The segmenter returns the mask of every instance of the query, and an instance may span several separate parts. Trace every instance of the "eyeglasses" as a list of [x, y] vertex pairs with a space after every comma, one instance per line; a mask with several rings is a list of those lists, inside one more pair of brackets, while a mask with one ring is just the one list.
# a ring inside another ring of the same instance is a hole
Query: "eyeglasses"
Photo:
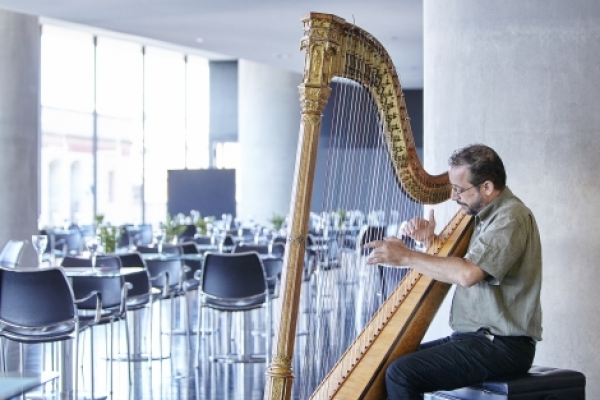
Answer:
[[467, 188], [462, 188], [454, 186], [452, 186], [452, 193], [456, 194], [454, 195], [459, 195], [459, 196], [465, 192], [473, 188], [478, 187], [482, 184], [480, 183]]

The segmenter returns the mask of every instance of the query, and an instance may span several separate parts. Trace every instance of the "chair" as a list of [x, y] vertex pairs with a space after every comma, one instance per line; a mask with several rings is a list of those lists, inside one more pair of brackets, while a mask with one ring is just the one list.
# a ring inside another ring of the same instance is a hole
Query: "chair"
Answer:
[[[133, 273], [129, 272], [123, 274], [125, 281], [131, 283], [133, 287], [128, 292], [126, 307], [132, 318], [132, 353], [129, 357], [130, 361], [148, 361], [152, 359], [150, 350], [146, 355], [142, 350], [142, 314], [145, 309], [149, 312], [148, 323], [146, 330], [150, 336], [149, 343], [152, 343], [152, 309], [153, 302], [159, 298], [161, 294], [160, 290], [152, 287], [148, 270], [146, 265], [139, 252], [131, 253], [119, 254], [118, 256], [121, 262], [121, 269], [126, 270], [130, 268], [142, 268], [142, 270]], [[121, 361], [126, 361], [128, 357], [119, 356], [115, 359]], [[148, 344], [148, 348], [152, 347]]]
[[[96, 258], [96, 270], [106, 271], [119, 270], [121, 267], [120, 259], [116, 256], [98, 255]], [[65, 268], [92, 268], [92, 259], [87, 257], [73, 256], [67, 256], [62, 259], [61, 266]]]
[[[73, 358], [77, 360], [78, 339], [80, 333], [97, 321], [95, 318], [80, 321], [78, 315], [73, 294], [67, 278], [62, 268], [20, 269], [4, 268], [0, 266], [0, 336], [9, 340], [15, 341], [20, 344], [20, 365], [22, 370], [22, 344], [33, 343], [50, 343], [61, 342], [61, 354], [60, 389], [61, 395], [77, 396], [78, 390], [77, 374], [73, 367]], [[74, 349], [75, 356], [71, 357]]]
[[[187, 290], [194, 290], [198, 288], [199, 282], [194, 278], [194, 274], [201, 269], [202, 265], [202, 261], [198, 260], [184, 259], [184, 264], [189, 267], [189, 270], [186, 272], [185, 279], [188, 285]], [[195, 255], [200, 254], [196, 245], [194, 242], [181, 243], [180, 248], [183, 255]]]
[[[244, 363], [253, 362], [267, 362], [271, 349], [271, 325], [270, 298], [266, 278], [265, 269], [257, 252], [232, 254], [207, 253], [201, 271], [196, 273], [196, 277], [200, 280], [198, 311], [199, 316], [198, 325], [197, 348], [200, 349], [201, 332], [207, 332], [202, 330], [205, 325], [205, 310], [209, 309], [226, 314], [229, 322], [222, 328], [216, 323], [211, 332], [221, 332], [227, 346], [226, 352], [222, 354], [214, 354], [208, 357], [213, 361], [238, 362]], [[231, 320], [234, 314], [239, 313], [245, 316], [245, 312], [262, 309], [266, 312], [262, 321], [266, 321], [265, 354], [247, 353], [245, 349], [246, 345], [246, 337], [238, 338], [237, 344], [240, 350], [237, 354], [232, 353], [231, 348], [230, 332], [243, 332], [250, 331], [242, 328], [235, 330], [231, 328]]]
[[270, 254], [279, 256], [283, 256], [285, 249], [285, 245], [281, 243], [265, 244], [241, 243], [233, 247], [232, 253], [240, 253], [244, 252], [255, 251], [260, 254]]
[[[163, 244], [161, 249], [163, 254], [170, 254], [181, 255], [182, 251], [179, 245], [171, 244]], [[158, 254], [158, 247], [153, 245], [152, 246], [146, 245], [138, 245], [136, 248], [139, 253], [146, 254]]]
[[266, 257], [261, 257], [265, 272], [270, 295], [272, 299], [278, 297], [278, 286], [283, 264], [283, 254], [285, 249], [283, 245], [279, 244], [274, 244], [271, 250], [269, 245], [245, 244], [239, 244], [233, 248], [233, 253], [242, 253], [255, 252]]
[[25, 245], [25, 244], [29, 243], [25, 240], [9, 240], [5, 245], [0, 254], [0, 266], [10, 267], [14, 267], [18, 266], [21, 255]]
[[197, 244], [203, 244], [205, 245], [212, 244], [212, 240], [213, 240], [210, 236], [202, 235], [196, 235], [191, 241], [195, 242]]
[[[166, 258], [154, 258], [145, 260], [146, 265], [150, 276], [150, 280], [153, 287], [160, 290], [160, 295], [156, 298], [161, 301], [170, 301], [171, 309], [169, 331], [167, 332], [171, 337], [171, 349], [173, 346], [173, 327], [175, 324], [175, 299], [185, 294], [187, 286], [185, 283], [185, 275], [189, 267], [185, 266], [180, 258], [164, 257]], [[190, 345], [190, 333], [188, 321], [182, 321], [188, 343]], [[162, 321], [162, 307], [159, 307], [159, 325]], [[182, 314], [187, 319], [189, 314], [186, 309]], [[162, 357], [162, 340], [160, 340], [161, 348], [160, 353]], [[187, 306], [186, 301], [183, 304]], [[159, 333], [162, 334], [162, 328]]]
[[[75, 298], [83, 298], [88, 297], [88, 299], [78, 303], [77, 307], [80, 321], [90, 322], [90, 326], [103, 325], [110, 325], [110, 356], [105, 357], [110, 361], [111, 393], [112, 393], [113, 360], [114, 356], [113, 323], [120, 320], [125, 321], [127, 354], [130, 354], [129, 337], [127, 322], [127, 311], [126, 304], [129, 290], [133, 285], [125, 281], [122, 274], [109, 274], [102, 275], [81, 275], [71, 276], [72, 288]], [[90, 336], [91, 381], [92, 395], [94, 395], [94, 330], [90, 329]], [[120, 263], [119, 257], [104, 257], [100, 259], [105, 262]], [[97, 294], [98, 300], [89, 298], [90, 294]], [[129, 373], [129, 381], [132, 382], [130, 368]]]
[[70, 229], [72, 230], [56, 232], [54, 233], [55, 239], [55, 243], [64, 243], [64, 255], [77, 255], [82, 253], [83, 247], [82, 233], [77, 229]]
[[135, 237], [135, 242], [133, 242], [137, 245], [148, 245], [152, 243], [153, 241], [153, 233], [152, 226], [148, 224], [143, 224], [138, 226], [138, 232], [136, 236]]
[[197, 228], [195, 225], [191, 224], [187, 224], [186, 226], [185, 224], [185, 229], [179, 234], [178, 235], [178, 241], [181, 242], [185, 242], [190, 241], [194, 238], [197, 233]]

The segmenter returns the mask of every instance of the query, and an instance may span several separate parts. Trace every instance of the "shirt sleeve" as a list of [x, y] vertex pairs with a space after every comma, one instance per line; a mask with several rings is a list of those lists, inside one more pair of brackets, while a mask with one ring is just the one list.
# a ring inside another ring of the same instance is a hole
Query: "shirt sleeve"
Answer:
[[528, 226], [524, 218], [514, 217], [502, 217], [488, 225], [484, 230], [478, 234], [470, 244], [468, 252], [465, 257], [476, 265], [489, 275], [486, 279], [489, 284], [495, 285], [499, 285], [506, 274], [515, 263], [521, 256], [526, 247], [527, 237], [526, 231]]

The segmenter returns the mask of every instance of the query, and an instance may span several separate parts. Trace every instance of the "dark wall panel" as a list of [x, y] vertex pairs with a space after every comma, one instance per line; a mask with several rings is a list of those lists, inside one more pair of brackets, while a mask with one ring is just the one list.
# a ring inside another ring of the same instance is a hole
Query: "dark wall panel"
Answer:
[[235, 169], [204, 169], [200, 170], [168, 170], [168, 211], [172, 216], [180, 212], [188, 216], [191, 210], [198, 210], [202, 216], [214, 216], [218, 218], [225, 212], [236, 216], [236, 202], [235, 198], [236, 184]]
[[210, 95], [210, 116], [209, 123], [210, 141], [216, 142], [237, 141], [238, 135], [238, 68], [237, 61], [211, 61], [209, 64]]

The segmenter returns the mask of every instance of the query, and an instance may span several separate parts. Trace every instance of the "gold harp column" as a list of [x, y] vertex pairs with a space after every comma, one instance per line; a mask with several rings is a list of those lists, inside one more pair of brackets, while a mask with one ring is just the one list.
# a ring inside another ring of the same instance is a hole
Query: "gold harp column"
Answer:
[[306, 52], [305, 66], [303, 82], [299, 87], [301, 106], [301, 122], [290, 211], [290, 223], [283, 268], [281, 310], [280, 316], [276, 323], [273, 353], [273, 358], [266, 374], [265, 400], [290, 400], [292, 384], [294, 376], [291, 367], [295, 341], [295, 336], [305, 253], [305, 249], [319, 138], [323, 110], [331, 91], [329, 84], [335, 72], [339, 70], [342, 60], [334, 56], [340, 53], [340, 40], [339, 19], [327, 16], [322, 19], [304, 18], [304, 35], [301, 46]]

